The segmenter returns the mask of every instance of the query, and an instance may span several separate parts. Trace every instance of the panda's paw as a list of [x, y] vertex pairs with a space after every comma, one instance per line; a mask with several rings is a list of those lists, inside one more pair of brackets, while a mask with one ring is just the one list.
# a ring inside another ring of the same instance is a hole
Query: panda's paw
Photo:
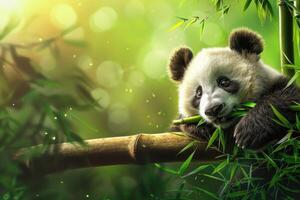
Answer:
[[180, 128], [183, 132], [187, 133], [192, 136], [200, 139], [209, 140], [210, 136], [210, 135], [209, 131], [204, 128], [201, 129], [201, 128], [196, 125], [198, 124], [182, 124], [181, 123]]
[[234, 136], [236, 145], [241, 148], [252, 149], [256, 150], [264, 146], [265, 144], [262, 133], [263, 132], [262, 128], [247, 116], [244, 116], [236, 126], [234, 132]]

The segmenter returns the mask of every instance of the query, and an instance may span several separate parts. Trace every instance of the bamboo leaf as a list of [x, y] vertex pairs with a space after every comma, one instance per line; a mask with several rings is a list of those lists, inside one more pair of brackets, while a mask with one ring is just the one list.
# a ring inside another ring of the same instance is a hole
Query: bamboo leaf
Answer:
[[168, 31], [169, 32], [173, 31], [178, 28], [184, 24], [184, 21], [180, 21], [178, 22], [171, 27]]
[[196, 187], [196, 189], [206, 194], [214, 199], [218, 200], [221, 199], [214, 194], [206, 190], [199, 187]]
[[220, 127], [219, 132], [219, 139], [221, 143], [222, 147], [222, 150], [225, 151], [225, 142], [224, 133]]
[[246, 2], [244, 6], [243, 10], [246, 11], [250, 5], [252, 1], [253, 0], [246, 0]]
[[7, 23], [2, 30], [0, 34], [0, 40], [4, 39], [7, 35], [13, 31], [19, 24], [19, 20], [18, 20], [14, 17], [12, 17]]
[[300, 122], [299, 117], [297, 112], [296, 115], [296, 127], [299, 132], [300, 130]]
[[244, 196], [249, 193], [247, 192], [249, 191], [244, 190], [242, 191], [238, 191], [229, 193], [227, 196], [227, 197], [234, 198]]
[[207, 149], [211, 146], [218, 136], [219, 134], [220, 128], [217, 128], [212, 135], [209, 140], [206, 148]]
[[295, 193], [299, 194], [300, 193], [300, 189], [294, 189], [287, 187], [282, 184], [278, 183], [279, 186], [283, 189], [289, 192]]
[[279, 167], [277, 165], [272, 158], [269, 157], [266, 153], [262, 152], [262, 153], [264, 156], [269, 162], [273, 167], [277, 169]]
[[185, 31], [189, 26], [190, 26], [199, 20], [199, 18], [200, 17], [196, 16], [191, 19], [189, 21], [184, 28]]
[[87, 46], [87, 45], [86, 41], [82, 40], [78, 40], [64, 39], [64, 42], [69, 45], [80, 48], [83, 48]]
[[242, 103], [242, 106], [249, 107], [249, 108], [253, 108], [257, 105], [256, 104], [255, 102], [249, 102], [251, 101]]
[[63, 30], [60, 34], [62, 36], [64, 36], [70, 33], [78, 28], [79, 28], [79, 26], [75, 24], [76, 25], [73, 25]]
[[197, 142], [195, 141], [193, 141], [191, 142], [182, 149], [177, 155], [178, 155], [182, 153], [193, 146], [195, 146], [193, 145]]
[[285, 127], [285, 125], [277, 120], [275, 119], [273, 119], [271, 120], [283, 127]]
[[154, 163], [155, 167], [156, 167], [166, 172], [171, 174], [178, 175], [178, 172], [172, 169], [165, 167], [164, 167], [161, 165], [157, 163]]
[[230, 179], [231, 181], [234, 176], [236, 172], [238, 165], [238, 164], [239, 163], [235, 162], [234, 161], [233, 166], [230, 170]]
[[292, 128], [292, 126], [290, 122], [276, 109], [272, 104], [271, 107], [273, 111], [273, 112], [280, 121], [284, 126], [284, 127], [288, 128]]
[[82, 145], [83, 145], [85, 144], [83, 139], [77, 134], [71, 131], [69, 131], [66, 133], [67, 141], [72, 142], [76, 142]]
[[182, 163], [182, 164], [179, 169], [179, 170], [178, 174], [182, 176], [185, 171], [186, 171], [190, 164], [193, 158], [195, 151]]
[[200, 37], [201, 39], [204, 31], [205, 22], [205, 19], [202, 19], [200, 22], [200, 26], [201, 24], [200, 29]]
[[187, 174], [182, 177], [183, 178], [185, 178], [198, 173], [203, 170], [210, 166], [211, 165], [202, 165], [198, 167], [193, 170]]
[[202, 120], [201, 118], [197, 125], [197, 127], [199, 127], [205, 123], [205, 121], [202, 117]]
[[228, 162], [226, 159], [225, 161], [221, 162], [214, 170], [212, 173], [213, 174], [217, 173], [218, 172], [223, 169], [223, 168], [227, 166]]
[[207, 174], [202, 174], [202, 175], [212, 179], [217, 180], [221, 182], [222, 182], [226, 181], [218, 177]]
[[285, 87], [284, 89], [288, 88], [289, 86], [293, 84], [295, 80], [299, 77], [299, 71], [297, 71], [289, 81]]
[[247, 115], [247, 111], [233, 111], [230, 115], [233, 117], [240, 118], [246, 115]]

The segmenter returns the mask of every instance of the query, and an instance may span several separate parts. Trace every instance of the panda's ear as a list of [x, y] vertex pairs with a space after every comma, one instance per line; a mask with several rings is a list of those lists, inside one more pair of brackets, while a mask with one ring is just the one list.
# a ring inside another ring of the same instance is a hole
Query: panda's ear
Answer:
[[259, 55], [263, 50], [263, 42], [262, 37], [258, 34], [248, 29], [244, 28], [239, 28], [241, 29], [235, 29], [231, 34], [229, 38], [229, 45], [230, 49], [234, 50], [242, 54], [245, 53], [247, 53]]
[[179, 82], [183, 79], [185, 71], [193, 57], [193, 53], [192, 52], [189, 48], [185, 47], [182, 47], [175, 50], [170, 59], [169, 65], [170, 77], [173, 80]]

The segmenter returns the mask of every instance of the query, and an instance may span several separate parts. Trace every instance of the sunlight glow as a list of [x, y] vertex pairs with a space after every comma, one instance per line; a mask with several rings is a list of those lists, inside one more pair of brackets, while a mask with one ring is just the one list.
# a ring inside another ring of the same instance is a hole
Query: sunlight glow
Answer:
[[0, 0], [0, 9], [3, 10], [11, 12], [12, 11], [18, 11], [22, 6], [22, 2], [23, 4], [22, 0]]

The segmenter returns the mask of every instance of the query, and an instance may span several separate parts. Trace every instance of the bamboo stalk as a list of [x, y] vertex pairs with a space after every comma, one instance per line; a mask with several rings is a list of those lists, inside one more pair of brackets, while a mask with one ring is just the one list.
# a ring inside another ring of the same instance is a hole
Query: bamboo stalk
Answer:
[[289, 77], [293, 76], [295, 72], [294, 69], [288, 68], [287, 65], [293, 65], [294, 63], [294, 58], [293, 37], [293, 13], [289, 10], [287, 5], [284, 0], [279, 0], [279, 26], [280, 36], [279, 34], [280, 40], [280, 49], [281, 69], [284, 74]]
[[[125, 164], [140, 164], [158, 162], [175, 162], [185, 160], [192, 150], [192, 148], [180, 154], [178, 154], [183, 148], [193, 141], [193, 139], [181, 133], [160, 133], [158, 134], [140, 134], [129, 136], [117, 137], [94, 139], [85, 141], [86, 145], [76, 145], [69, 143], [56, 144], [52, 146], [53, 151], [48, 151], [40, 156], [27, 160], [26, 158], [29, 152], [36, 151], [42, 151], [44, 146], [40, 145], [20, 150], [15, 157], [16, 160], [20, 161], [24, 170], [24, 174], [27, 176], [33, 176], [42, 175], [72, 169], [110, 165]], [[195, 144], [197, 149], [194, 155], [194, 159], [202, 162], [215, 161], [222, 153], [218, 150], [214, 148], [210, 148], [206, 150], [207, 143], [203, 141], [197, 141]]]

